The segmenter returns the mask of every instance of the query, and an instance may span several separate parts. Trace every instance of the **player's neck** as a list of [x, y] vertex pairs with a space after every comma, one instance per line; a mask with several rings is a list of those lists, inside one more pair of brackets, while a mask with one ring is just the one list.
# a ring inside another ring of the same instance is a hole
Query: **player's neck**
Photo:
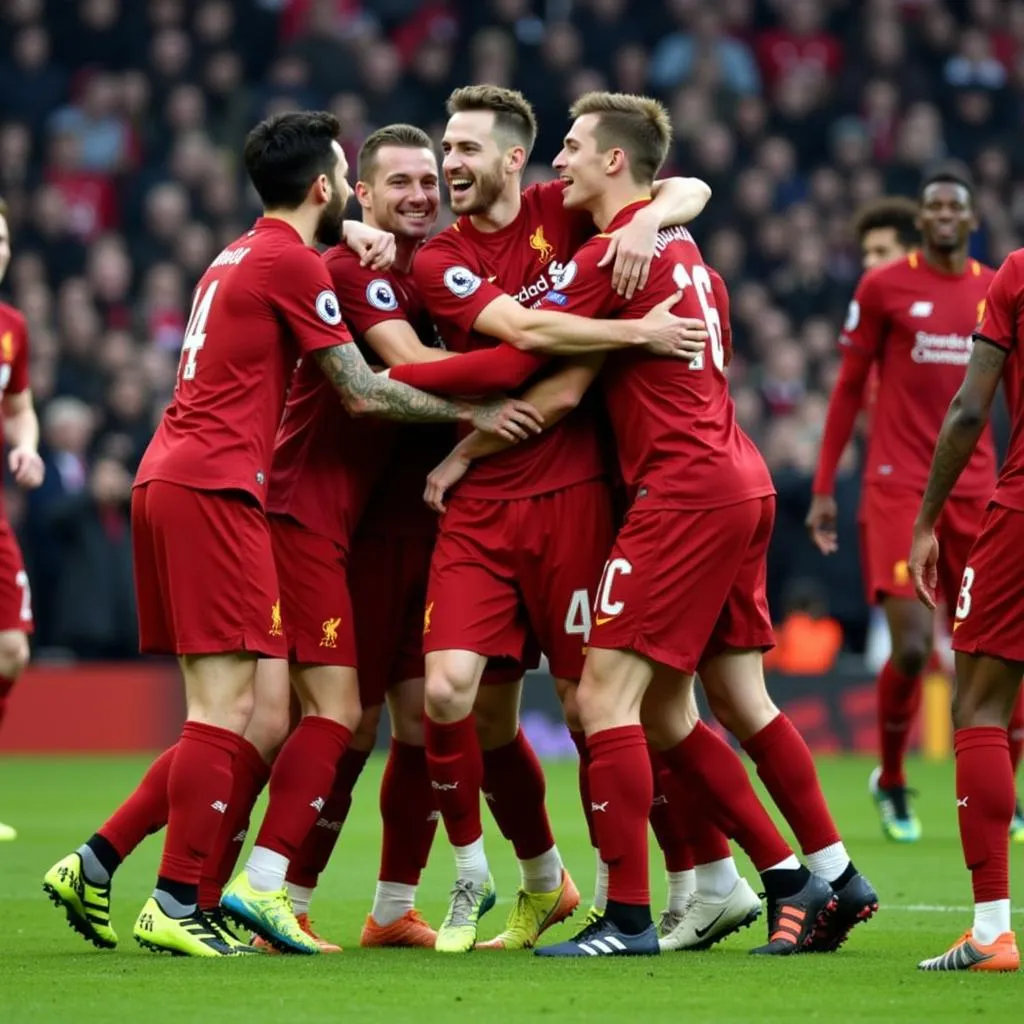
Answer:
[[483, 233], [490, 233], [501, 230], [513, 222], [519, 214], [522, 204], [521, 183], [517, 178], [514, 189], [509, 187], [502, 194], [488, 209], [485, 213], [470, 215], [470, 222], [475, 229]]
[[293, 210], [268, 209], [263, 212], [264, 218], [279, 220], [288, 224], [298, 233], [305, 245], [310, 246], [314, 245], [319, 219], [319, 212], [315, 209], [308, 210], [301, 206]]
[[622, 186], [614, 185], [599, 195], [587, 206], [598, 231], [605, 231], [622, 210], [635, 203], [652, 198], [650, 190], [641, 188], [631, 182]]
[[951, 252], [939, 252], [924, 246], [921, 251], [927, 264], [942, 273], [950, 275], [959, 276], [964, 272], [968, 258], [967, 250], [959, 250]]
[[364, 211], [363, 222], [368, 226], [379, 230], [392, 231], [396, 242], [396, 256], [393, 267], [401, 273], [408, 273], [411, 268], [413, 258], [420, 243], [419, 239], [409, 238], [390, 228], [384, 227], [378, 223], [369, 211]]

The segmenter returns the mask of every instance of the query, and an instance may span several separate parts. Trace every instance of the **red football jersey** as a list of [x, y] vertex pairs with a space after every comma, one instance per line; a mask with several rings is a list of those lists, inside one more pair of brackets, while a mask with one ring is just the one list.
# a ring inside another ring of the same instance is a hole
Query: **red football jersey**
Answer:
[[[855, 346], [878, 365], [878, 387], [873, 405], [864, 484], [898, 486], [924, 492], [935, 443], [950, 402], [962, 383], [972, 344], [971, 336], [981, 316], [983, 302], [994, 271], [971, 259], [960, 276], [945, 274], [930, 266], [919, 252], [869, 271], [862, 277], [850, 306], [840, 341], [844, 345]], [[953, 493], [960, 497], [986, 497], [992, 492], [996, 471], [995, 449], [991, 431], [987, 430]]]
[[[672, 312], [681, 317], [695, 317], [707, 323], [710, 336], [706, 353], [691, 362], [655, 356], [642, 349], [611, 352], [600, 377], [615, 437], [623, 477], [634, 500], [645, 508], [712, 509], [775, 493], [770, 474], [756, 446], [738, 426], [724, 371], [725, 353], [711, 276], [691, 235], [683, 226], [660, 230], [647, 287], [628, 301], [616, 293], [611, 286], [611, 267], [597, 268], [607, 248], [607, 234], [597, 236], [583, 246], [563, 272], [560, 287], [545, 298], [551, 308], [591, 317], [637, 319], [680, 289], [684, 295]], [[625, 206], [607, 227], [609, 233], [629, 222], [646, 201]]]
[[[514, 222], [495, 232], [480, 233], [466, 216], [428, 242], [416, 256], [413, 271], [418, 288], [449, 349], [464, 352], [497, 345], [499, 340], [473, 331], [473, 323], [480, 312], [497, 297], [506, 292], [523, 305], [534, 306], [555, 283], [575, 250], [594, 230], [589, 218], [562, 208], [563, 183], [553, 182], [529, 186], [522, 194], [522, 206]], [[458, 488], [461, 496], [506, 500], [545, 493], [602, 476], [603, 470], [591, 414], [582, 407], [544, 433], [492, 457], [475, 462]]]
[[203, 490], [241, 490], [264, 504], [275, 438], [284, 405], [287, 385], [300, 355], [350, 341], [328, 273], [315, 249], [306, 246], [293, 228], [279, 219], [260, 218], [251, 230], [220, 252], [197, 284], [184, 340], [174, 395], [141, 461], [135, 484], [157, 479]]
[[[447, 425], [425, 425], [409, 428], [379, 418], [352, 418], [315, 361], [302, 360], [295, 372], [275, 445], [268, 503], [270, 512], [289, 515], [311, 530], [347, 547], [375, 489], [391, 493], [399, 508], [391, 509], [392, 500], [374, 501], [369, 512], [375, 520], [387, 513], [390, 523], [417, 532], [433, 532], [437, 519], [422, 501], [423, 477], [449, 451], [455, 435]], [[371, 364], [377, 358], [361, 339], [366, 332], [381, 322], [397, 319], [410, 322], [424, 344], [432, 345], [437, 337], [409, 276], [394, 270], [386, 274], [360, 265], [359, 257], [345, 246], [334, 247], [324, 258], [347, 325]], [[408, 449], [423, 449], [419, 463], [430, 462], [418, 482], [398, 478], [411, 470], [404, 452]], [[392, 464], [400, 448], [404, 461], [402, 465]], [[407, 500], [414, 491], [415, 501]]]
[[1003, 370], [1003, 383], [1012, 422], [1011, 434], [1006, 459], [999, 475], [993, 498], [998, 504], [1024, 512], [1024, 367], [1022, 345], [1024, 341], [1024, 249], [1017, 249], [1008, 256], [991, 282], [976, 336], [1007, 351], [1008, 357]]
[[[29, 389], [29, 355], [27, 325], [24, 316], [12, 306], [0, 302], [0, 401], [7, 395], [15, 395]], [[5, 513], [2, 502], [2, 475], [0, 475], [0, 520], [4, 519]], [[2, 450], [3, 432], [2, 419], [0, 419], [0, 450]]]

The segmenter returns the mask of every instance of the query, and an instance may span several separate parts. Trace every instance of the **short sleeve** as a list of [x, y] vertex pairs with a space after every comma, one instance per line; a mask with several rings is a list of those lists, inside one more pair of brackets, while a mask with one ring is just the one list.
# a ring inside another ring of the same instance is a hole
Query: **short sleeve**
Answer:
[[867, 274], [862, 278], [850, 303], [840, 337], [840, 343], [843, 347], [855, 350], [864, 355], [873, 358], [878, 354], [885, 337], [887, 325], [887, 318], [884, 308], [883, 289], [878, 270]]
[[30, 386], [29, 367], [29, 345], [27, 325], [23, 317], [19, 316], [14, 334], [14, 348], [11, 366], [11, 376], [5, 393], [9, 395], [18, 394], [27, 390]]
[[1006, 350], [1013, 349], [1017, 340], [1017, 321], [1022, 289], [1024, 285], [1024, 251], [1018, 251], [1006, 259], [992, 280], [980, 311], [979, 323], [975, 336]]
[[323, 258], [344, 317], [356, 335], [363, 335], [373, 327], [383, 322], [391, 320], [408, 320], [407, 313], [403, 305], [401, 294], [390, 275], [361, 265], [359, 257], [347, 247], [339, 246], [330, 250]]
[[267, 299], [282, 318], [294, 335], [302, 352], [308, 352], [350, 342], [352, 338], [343, 321], [341, 307], [329, 274], [320, 256], [312, 249], [302, 245], [290, 245], [282, 251], [274, 262], [267, 280]]
[[448, 321], [467, 333], [471, 331], [480, 312], [496, 299], [506, 294], [499, 287], [483, 278], [467, 266], [465, 257], [441, 235], [425, 245], [413, 261], [413, 281], [428, 311], [433, 318]]
[[597, 265], [607, 249], [607, 238], [596, 237], [583, 246], [563, 268], [554, 288], [545, 293], [540, 309], [564, 312], [586, 317], [597, 318], [609, 316], [618, 310], [621, 303], [611, 284], [611, 266], [601, 268]]

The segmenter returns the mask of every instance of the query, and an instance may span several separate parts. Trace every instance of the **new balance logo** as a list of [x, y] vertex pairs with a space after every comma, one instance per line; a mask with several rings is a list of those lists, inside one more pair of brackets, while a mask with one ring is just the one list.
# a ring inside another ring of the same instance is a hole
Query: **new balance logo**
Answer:
[[337, 833], [340, 833], [342, 825], [342, 821], [333, 821], [323, 818], [319, 818], [314, 827], [316, 828], [320, 828]]
[[453, 783], [439, 783], [432, 780], [431, 785], [434, 790], [441, 791], [457, 791], [459, 783], [457, 781]]
[[668, 803], [667, 797], [663, 794], [659, 794], [654, 798], [652, 802], [652, 806], [667, 805]]
[[325, 799], [322, 797], [318, 797], [313, 800], [309, 806], [314, 809], [318, 812], [322, 811], [325, 805]]
[[591, 808], [592, 812], [605, 812], [610, 801], [606, 801], [602, 803], [591, 802]]
[[210, 805], [212, 809], [222, 814], [226, 813], [228, 806], [224, 801], [217, 800]]
[[232, 838], [232, 842], [240, 844], [244, 843], [247, 836], [247, 829], [244, 829], [239, 832]]
[[967, 808], [968, 802], [969, 797], [965, 797], [961, 799], [957, 797], [957, 808]]
[[429, 822], [437, 822], [441, 820], [441, 816], [440, 811], [434, 810], [429, 813], [426, 820]]
[[931, 316], [934, 308], [933, 303], [928, 301], [915, 301], [911, 306], [909, 310], [909, 316], [916, 318], [925, 318]]

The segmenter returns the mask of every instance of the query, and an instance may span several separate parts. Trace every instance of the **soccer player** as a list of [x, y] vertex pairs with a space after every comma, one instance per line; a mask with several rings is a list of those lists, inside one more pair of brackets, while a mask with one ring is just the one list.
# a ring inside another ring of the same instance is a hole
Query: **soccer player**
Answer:
[[[24, 317], [10, 305], [0, 302], [0, 412], [2, 416], [2, 435], [9, 444], [8, 466], [18, 487], [33, 490], [43, 482], [44, 465], [38, 453], [39, 427], [29, 382], [28, 334]], [[28, 638], [34, 630], [30, 586], [17, 540], [4, 512], [0, 507], [0, 726], [3, 721], [8, 698], [18, 678], [28, 663], [30, 654]], [[0, 199], [0, 282], [4, 278], [11, 259], [11, 247], [6, 204]], [[0, 841], [13, 841], [18, 835], [12, 826], [0, 822]]]
[[1014, 780], [1008, 752], [1007, 724], [1019, 693], [1024, 664], [1021, 622], [1024, 611], [1024, 575], [1021, 571], [1021, 552], [1024, 547], [1024, 400], [1021, 344], [1024, 334], [1024, 249], [1009, 254], [989, 287], [964, 378], [942, 423], [919, 511], [913, 526], [909, 569], [916, 592], [930, 612], [942, 585], [943, 545], [942, 520], [958, 481], [977, 458], [978, 445], [987, 445], [986, 428], [991, 405], [1001, 380], [1004, 384], [1013, 424], [1007, 457], [978, 533], [969, 551], [956, 600], [953, 639], [956, 661], [956, 691], [952, 709], [956, 768], [956, 798], [962, 849], [971, 876], [975, 904], [973, 925], [945, 954], [920, 962], [920, 969], [942, 971], [1018, 971], [1021, 961], [1011, 921], [1007, 831], [1014, 812]]
[[[611, 536], [611, 514], [604, 471], [590, 416], [572, 409], [580, 399], [570, 381], [586, 368], [568, 366], [552, 386], [550, 414], [566, 417], [537, 441], [513, 449], [474, 469], [443, 519], [432, 563], [423, 638], [427, 657], [426, 746], [432, 781], [455, 855], [458, 876], [436, 949], [463, 953], [475, 945], [479, 917], [494, 904], [494, 890], [483, 845], [478, 793], [482, 784], [503, 834], [513, 842], [522, 869], [522, 885], [504, 931], [488, 945], [499, 949], [532, 946], [541, 932], [571, 913], [580, 899], [556, 849], [543, 805], [544, 775], [517, 725], [519, 686], [488, 687], [487, 699], [498, 726], [481, 754], [472, 714], [487, 657], [520, 659], [533, 637], [547, 656], [561, 693], [567, 696], [581, 672], [590, 601]], [[448, 346], [460, 352], [527, 335], [538, 341], [556, 334], [584, 349], [594, 341], [618, 347], [645, 342], [646, 326], [628, 332], [615, 322], [599, 324], [524, 309], [551, 288], [576, 247], [593, 229], [585, 218], [564, 212], [557, 182], [521, 190], [521, 176], [537, 132], [532, 108], [519, 93], [487, 85], [456, 90], [448, 100], [444, 169], [458, 223], [427, 243], [415, 259], [413, 277]], [[649, 216], [616, 239], [616, 246], [628, 255], [646, 243], [648, 257], [661, 219], [686, 220], [698, 213], [707, 197], [707, 187], [673, 181], [664, 183]], [[643, 280], [647, 260], [638, 254], [616, 267], [617, 280], [631, 292]], [[427, 367], [401, 367], [391, 371], [397, 379]]]
[[911, 249], [919, 245], [920, 235], [918, 227], [919, 205], [910, 198], [899, 196], [885, 196], [867, 203], [857, 213], [854, 219], [854, 231], [860, 247], [862, 265], [865, 271], [905, 257]]
[[[289, 376], [301, 353], [315, 359], [351, 412], [376, 414], [402, 420], [468, 421], [517, 434], [534, 421], [533, 412], [521, 402], [477, 406], [443, 401], [373, 374], [342, 325], [338, 300], [312, 242], [336, 243], [349, 190], [337, 119], [326, 113], [300, 112], [271, 117], [249, 132], [244, 165], [266, 211], [253, 228], [218, 254], [197, 286], [184, 340], [175, 394], [140, 465], [133, 497], [133, 541], [142, 651], [177, 654], [185, 682], [187, 721], [165, 769], [168, 813], [164, 850], [156, 888], [135, 923], [134, 936], [145, 948], [203, 957], [229, 956], [247, 950], [214, 929], [198, 907], [198, 879], [231, 798], [233, 761], [250, 718], [257, 656], [284, 658], [287, 646], [269, 528], [264, 510], [272, 450]], [[79, 932], [102, 946], [117, 944], [109, 920], [110, 877], [122, 854], [100, 833], [48, 870], [43, 885]], [[264, 927], [278, 942], [309, 953], [283, 887], [252, 898]], [[297, 798], [310, 802], [331, 788], [336, 761], [321, 761], [294, 772], [300, 750], [281, 753], [291, 781], [270, 799]], [[330, 687], [353, 688], [342, 675], [313, 670], [296, 674], [313, 699]], [[313, 823], [295, 816], [272, 852], [285, 859]], [[350, 730], [325, 714], [333, 750], [342, 753]], [[341, 701], [325, 696], [323, 706], [336, 716]]]
[[[909, 805], [904, 763], [909, 734], [919, 706], [922, 674], [932, 652], [935, 619], [916, 599], [905, 561], [913, 518], [926, 480], [928, 460], [946, 408], [960, 383], [992, 271], [967, 256], [970, 235], [976, 225], [970, 181], [956, 165], [945, 165], [927, 176], [922, 185], [918, 218], [923, 248], [867, 272], [858, 285], [840, 339], [843, 349], [840, 373], [830, 401], [807, 524], [815, 544], [826, 555], [837, 549], [834, 479], [839, 460], [850, 439], [873, 366], [878, 374], [860, 508], [862, 553], [869, 599], [883, 607], [890, 631], [893, 652], [878, 678], [879, 739], [882, 758], [870, 781], [886, 835], [894, 841], [913, 842], [921, 836], [921, 824]], [[938, 526], [944, 540], [940, 590], [952, 609], [965, 562], [995, 479], [995, 455], [991, 433], [986, 433]]]
[[[645, 724], [664, 762], [683, 785], [701, 779], [716, 799], [719, 819], [751, 851], [751, 838], [764, 838], [768, 847], [752, 851], [769, 896], [770, 942], [757, 952], [785, 955], [805, 948], [836, 948], [856, 921], [876, 911], [878, 898], [852, 866], [827, 811], [806, 745], [765, 693], [760, 652], [773, 641], [764, 598], [765, 557], [773, 508], [771, 479], [753, 444], [736, 427], [723, 373], [724, 359], [711, 283], [688, 231], [680, 227], [660, 232], [649, 286], [640, 298], [626, 299], [613, 291], [604, 268], [608, 233], [583, 246], [544, 303], [589, 315], [625, 314], [630, 325], [661, 298], [708, 325], [711, 350], [692, 359], [657, 360], [639, 348], [610, 357], [604, 386], [625, 481], [635, 499], [597, 590], [586, 668], [577, 698], [591, 756], [589, 784], [602, 857], [609, 865], [609, 898], [605, 916], [570, 943], [537, 951], [544, 955], [580, 956], [659, 952], [647, 885], [646, 824], [654, 785], [639, 711], [646, 690]], [[672, 134], [667, 115], [654, 100], [594, 93], [573, 106], [575, 123], [555, 164], [565, 182], [565, 203], [589, 211], [599, 229], [614, 231], [644, 207]], [[697, 664], [716, 715], [741, 737], [768, 788], [795, 830], [820, 877], [800, 865], [760, 806], [741, 765], [726, 744], [697, 722], [691, 687]], [[531, 346], [561, 352], [557, 340]]]

